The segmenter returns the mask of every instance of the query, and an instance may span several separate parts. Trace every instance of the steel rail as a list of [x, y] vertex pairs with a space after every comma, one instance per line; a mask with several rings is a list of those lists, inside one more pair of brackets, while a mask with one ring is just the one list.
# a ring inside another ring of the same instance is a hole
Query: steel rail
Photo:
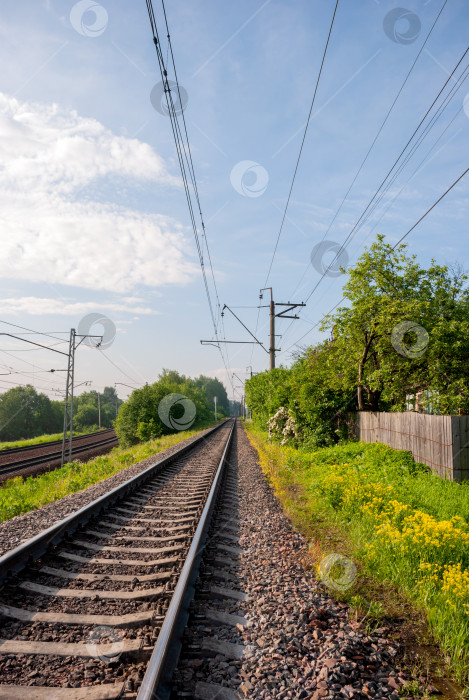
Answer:
[[[56, 445], [62, 445], [62, 438], [58, 440], [39, 443], [22, 447], [0, 449], [0, 458], [4, 455], [8, 455], [17, 453], [30, 451]], [[73, 437], [73, 442], [99, 435], [103, 435], [115, 430], [112, 428], [102, 430]]]
[[180, 649], [180, 639], [187, 620], [189, 603], [195, 593], [193, 587], [204, 546], [204, 540], [211, 518], [220, 486], [227, 453], [231, 443], [237, 421], [234, 420], [207, 500], [181, 572], [153, 651], [144, 677], [137, 696], [137, 700], [162, 700], [169, 697], [169, 684], [173, 670], [176, 665]]
[[[61, 451], [54, 451], [54, 452], [46, 454], [15, 461], [0, 463], [0, 476], [4, 474], [19, 472], [34, 466], [49, 465], [55, 462], [61, 462]], [[84, 453], [94, 451], [103, 447], [110, 446], [118, 446], [118, 436], [111, 436], [103, 439], [94, 441], [84, 445], [76, 445], [72, 451], [72, 458], [76, 457]]]
[[192, 450], [196, 446], [203, 442], [210, 435], [221, 428], [228, 421], [224, 421], [166, 457], [156, 462], [140, 473], [58, 522], [0, 557], [0, 582], [12, 574], [20, 571], [33, 561], [43, 555], [50, 546], [58, 543], [81, 526], [117, 501], [121, 499], [166, 466]]

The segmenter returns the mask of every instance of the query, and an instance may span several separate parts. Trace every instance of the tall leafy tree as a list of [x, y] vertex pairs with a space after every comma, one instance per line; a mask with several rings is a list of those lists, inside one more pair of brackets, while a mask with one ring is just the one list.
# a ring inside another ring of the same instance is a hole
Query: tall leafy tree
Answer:
[[36, 391], [33, 386], [29, 385], [24, 387], [14, 387], [0, 396], [0, 440], [7, 441], [32, 438], [48, 432], [52, 433], [60, 430], [62, 426], [60, 415], [47, 396]]

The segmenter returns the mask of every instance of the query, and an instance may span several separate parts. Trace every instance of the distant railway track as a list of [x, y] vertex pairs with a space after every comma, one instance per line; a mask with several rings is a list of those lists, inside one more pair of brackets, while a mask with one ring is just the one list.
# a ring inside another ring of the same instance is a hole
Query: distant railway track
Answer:
[[0, 638], [0, 700], [116, 700], [120, 698], [166, 698], [167, 671], [176, 659], [174, 653], [191, 597], [210, 522], [222, 481], [235, 423], [228, 421], [219, 425], [76, 512], [0, 558]]
[[[62, 441], [58, 440], [40, 444], [17, 448], [13, 448], [0, 451], [0, 478], [6, 475], [19, 473], [39, 467], [45, 466], [58, 467], [61, 462], [61, 449]], [[89, 457], [118, 445], [118, 440], [113, 429], [106, 430], [75, 437], [72, 444], [72, 458], [85, 455]]]

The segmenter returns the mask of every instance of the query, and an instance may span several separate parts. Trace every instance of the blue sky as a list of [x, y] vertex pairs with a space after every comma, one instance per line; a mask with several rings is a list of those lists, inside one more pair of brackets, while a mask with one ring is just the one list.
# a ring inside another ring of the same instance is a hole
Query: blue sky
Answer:
[[[118, 330], [114, 342], [101, 351], [83, 346], [77, 353], [76, 383], [92, 380], [94, 389], [119, 382], [137, 386], [153, 380], [165, 366], [190, 375], [211, 374], [231, 386], [217, 349], [199, 343], [213, 334], [168, 118], [154, 110], [149, 95], [160, 78], [145, 3], [103, 0], [83, 15], [83, 4], [59, 0], [3, 0], [0, 21], [0, 121], [2, 165], [0, 171], [2, 242], [0, 301], [1, 320], [63, 336], [91, 313], [110, 318]], [[219, 295], [254, 331], [258, 320], [259, 289], [264, 286], [293, 173], [334, 6], [333, 0], [276, 0], [224, 3], [211, 0], [166, 0], [179, 80], [189, 95], [185, 113]], [[449, 0], [360, 175], [330, 230], [326, 231], [442, 5], [442, 0], [404, 0], [408, 18], [394, 23], [394, 41], [384, 32], [383, 21], [400, 4], [386, 0], [340, 0], [329, 48], [287, 216], [269, 280], [277, 302], [303, 301], [321, 276], [310, 262], [311, 249], [323, 238], [342, 243], [466, 48], [469, 7], [464, 0]], [[468, 165], [469, 80], [457, 92], [368, 223], [357, 231], [346, 250], [351, 265], [378, 231], [395, 243]], [[408, 238], [409, 248], [424, 265], [433, 257], [441, 263], [459, 261], [468, 268], [467, 224], [468, 186], [464, 179]], [[44, 369], [65, 367], [60, 356], [1, 338], [0, 371], [13, 373], [0, 378], [0, 390], [29, 381], [53, 397], [65, 376], [45, 374]], [[296, 341], [339, 301], [344, 277], [325, 277], [296, 322], [278, 321], [279, 363], [288, 363]], [[259, 347], [226, 345], [228, 367], [243, 379], [248, 364], [257, 372], [267, 368], [268, 357]], [[236, 321], [225, 316], [226, 339], [249, 340]], [[268, 309], [261, 309], [257, 333], [268, 347]], [[302, 343], [318, 341], [321, 335], [315, 327]], [[407, 44], [400, 39], [409, 28], [414, 33]], [[162, 28], [161, 6], [155, 1], [155, 12]], [[118, 392], [124, 397], [130, 390], [121, 385]]]

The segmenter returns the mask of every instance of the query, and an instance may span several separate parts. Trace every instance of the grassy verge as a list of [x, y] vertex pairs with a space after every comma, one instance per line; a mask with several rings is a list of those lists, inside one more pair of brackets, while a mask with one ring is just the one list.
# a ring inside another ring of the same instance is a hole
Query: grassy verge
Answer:
[[[62, 439], [64, 433], [58, 433], [56, 434], [42, 435], [35, 438], [28, 439], [8, 442], [0, 442], [0, 451], [6, 449], [25, 447], [33, 445], [39, 445], [45, 442], [57, 441]], [[90, 432], [96, 432], [92, 430], [88, 430], [85, 432], [73, 432], [74, 437], [86, 434]]]
[[0, 491], [0, 522], [43, 506], [84, 489], [113, 475], [137, 462], [141, 461], [178, 443], [200, 432], [200, 430], [193, 430], [180, 432], [172, 435], [166, 436], [129, 448], [116, 447], [105, 455], [97, 457], [85, 463], [77, 460], [67, 464], [62, 468], [43, 474], [37, 477], [29, 477], [24, 481], [20, 476], [6, 481]]
[[[353, 556], [361, 575], [345, 597], [358, 608], [363, 601], [357, 593], [360, 589], [360, 579], [365, 577], [369, 580], [367, 590], [377, 592], [376, 599], [382, 601], [384, 596], [378, 594], [379, 587], [388, 587], [425, 614], [432, 633], [449, 660], [456, 678], [463, 683], [469, 682], [469, 484], [461, 485], [442, 480], [428, 472], [427, 468], [415, 462], [409, 453], [393, 450], [382, 444], [352, 443], [308, 452], [268, 442], [267, 435], [248, 425], [248, 436], [260, 455], [261, 467], [269, 478], [290, 518], [312, 538], [312, 550], [318, 564], [330, 552]], [[372, 616], [379, 612], [380, 603], [367, 604]], [[341, 571], [329, 572], [340, 579]]]

